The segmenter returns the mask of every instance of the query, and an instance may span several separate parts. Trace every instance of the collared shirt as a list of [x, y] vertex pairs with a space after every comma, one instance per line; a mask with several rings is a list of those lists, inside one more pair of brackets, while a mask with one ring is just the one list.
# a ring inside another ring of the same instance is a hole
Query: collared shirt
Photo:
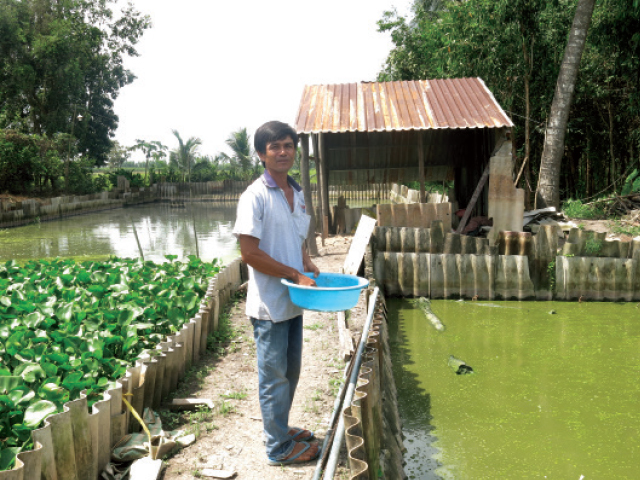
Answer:
[[[248, 235], [259, 239], [259, 248], [275, 260], [303, 273], [302, 247], [309, 228], [310, 217], [306, 212], [302, 188], [288, 175], [288, 183], [293, 187], [294, 195], [293, 201], [294, 207], [292, 212], [283, 190], [279, 188], [266, 169], [265, 173], [248, 187], [241, 197], [237, 209], [237, 217], [233, 232], [235, 236]], [[262, 320], [270, 320], [277, 322], [288, 320], [302, 314], [302, 310], [291, 302], [287, 287], [281, 284], [281, 278], [259, 272], [249, 266], [249, 279], [246, 306], [247, 316]]]

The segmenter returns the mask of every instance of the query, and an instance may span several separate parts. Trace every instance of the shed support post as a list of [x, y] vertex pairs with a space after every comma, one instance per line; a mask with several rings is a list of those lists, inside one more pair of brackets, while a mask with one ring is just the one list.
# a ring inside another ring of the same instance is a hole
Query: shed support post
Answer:
[[307, 236], [307, 247], [310, 255], [317, 256], [318, 252], [315, 234], [316, 225], [315, 218], [315, 213], [312, 198], [309, 170], [309, 137], [306, 133], [300, 135], [302, 155], [300, 167], [301, 171], [300, 173], [304, 195], [306, 210], [310, 216], [310, 224]]
[[319, 133], [318, 138], [321, 162], [320, 163], [319, 176], [321, 180], [321, 199], [323, 222], [323, 246], [324, 244], [324, 239], [329, 235], [329, 220], [330, 216], [329, 205], [328, 164], [328, 159], [325, 134]]
[[421, 131], [417, 131], [418, 139], [418, 156], [419, 178], [419, 183], [420, 187], [419, 200], [420, 203], [426, 203], [425, 180], [425, 168], [424, 164], [425, 160], [424, 155], [423, 136]]

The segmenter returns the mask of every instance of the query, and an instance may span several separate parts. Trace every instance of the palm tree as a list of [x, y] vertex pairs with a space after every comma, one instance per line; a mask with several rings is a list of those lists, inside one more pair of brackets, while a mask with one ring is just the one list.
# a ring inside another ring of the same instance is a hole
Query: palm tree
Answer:
[[148, 179], [148, 171], [150, 156], [157, 160], [165, 156], [165, 152], [168, 148], [160, 142], [156, 141], [147, 142], [140, 139], [136, 139], [136, 145], [132, 148], [141, 149], [144, 153], [146, 158], [145, 169], [145, 179], [149, 180]]
[[178, 168], [183, 173], [183, 182], [185, 173], [186, 171], [190, 180], [191, 167], [195, 162], [198, 148], [202, 143], [201, 139], [194, 137], [190, 137], [185, 143], [182, 139], [177, 130], [171, 130], [178, 140], [179, 144], [178, 148], [170, 152], [170, 164]]
[[230, 147], [233, 153], [230, 161], [238, 165], [240, 172], [240, 176], [249, 178], [254, 172], [254, 168], [256, 163], [253, 150], [251, 147], [250, 136], [247, 132], [247, 128], [243, 128], [235, 132], [232, 132], [226, 140], [226, 144]]
[[593, 13], [596, 0], [579, 0], [577, 6], [560, 70], [550, 112], [541, 161], [535, 208], [543, 208], [549, 206], [559, 207], [560, 199], [559, 190], [561, 165], [565, 147], [564, 139], [571, 105], [580, 63]]

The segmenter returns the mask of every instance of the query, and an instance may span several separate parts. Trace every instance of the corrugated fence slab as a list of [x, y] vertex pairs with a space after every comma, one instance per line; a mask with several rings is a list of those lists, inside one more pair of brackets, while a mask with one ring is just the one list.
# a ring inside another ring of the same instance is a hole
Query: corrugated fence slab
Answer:
[[581, 298], [585, 300], [606, 301], [640, 301], [640, 273], [637, 261], [631, 259], [613, 258], [579, 257], [571, 257], [557, 256], [556, 261], [556, 298], [562, 300], [577, 300]]
[[[535, 237], [520, 232], [510, 235], [501, 233], [499, 245], [490, 247], [487, 240], [449, 233], [443, 235], [442, 222], [434, 221], [431, 228], [395, 227], [376, 227], [370, 245], [370, 259], [375, 278], [387, 296], [443, 298], [447, 299], [468, 298], [513, 300], [540, 299], [576, 300], [617, 301], [640, 301], [640, 239], [629, 242], [604, 242], [604, 235], [573, 229], [565, 246], [572, 245], [562, 256], [557, 256], [558, 244], [557, 227], [543, 226]], [[615, 256], [605, 257], [601, 255], [614, 252]]]
[[95, 403], [89, 414], [86, 397], [64, 404], [64, 412], [48, 417], [43, 428], [33, 431], [34, 451], [19, 453], [14, 470], [0, 472], [0, 480], [95, 480], [109, 461], [112, 446], [129, 432], [138, 431], [140, 427], [122, 401], [124, 394], [139, 413], [146, 407], [157, 408], [163, 398], [176, 388], [179, 381], [190, 367], [199, 360], [200, 354], [205, 353], [207, 335], [218, 328], [219, 307], [228, 302], [231, 295], [243, 281], [243, 271], [240, 259], [236, 259], [212, 279], [198, 314], [183, 326], [181, 330], [158, 345], [154, 351], [141, 357], [117, 383], [118, 387], [105, 392], [103, 400]]
[[391, 358], [382, 299], [377, 304], [372, 328], [367, 339], [367, 345], [354, 397], [350, 405], [344, 408], [345, 434], [350, 472], [350, 478], [359, 480], [383, 478], [390, 479], [406, 479], [402, 466], [402, 455], [405, 450], [402, 439], [401, 422], [397, 409], [397, 393], [392, 373]]

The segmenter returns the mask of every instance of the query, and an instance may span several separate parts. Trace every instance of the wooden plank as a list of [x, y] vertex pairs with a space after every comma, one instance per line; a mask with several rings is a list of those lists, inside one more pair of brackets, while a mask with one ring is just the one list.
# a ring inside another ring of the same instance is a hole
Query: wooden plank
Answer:
[[365, 253], [366, 248], [376, 224], [376, 220], [366, 215], [362, 215], [349, 249], [344, 265], [344, 273], [356, 275]]
[[304, 194], [306, 211], [310, 216], [310, 224], [307, 236], [307, 247], [311, 256], [317, 256], [318, 254], [315, 231], [316, 221], [311, 192], [311, 187], [309, 171], [309, 136], [303, 133], [300, 137], [302, 153], [302, 157], [300, 165], [301, 170], [302, 184]]
[[472, 211], [488, 179], [490, 170], [490, 163], [487, 165], [470, 201], [466, 207], [465, 212], [455, 233], [461, 233], [470, 217]]
[[185, 398], [183, 399], [173, 399], [171, 404], [167, 405], [170, 410], [195, 410], [199, 407], [205, 406], [213, 410], [215, 406], [213, 400], [209, 399], [197, 398]]

